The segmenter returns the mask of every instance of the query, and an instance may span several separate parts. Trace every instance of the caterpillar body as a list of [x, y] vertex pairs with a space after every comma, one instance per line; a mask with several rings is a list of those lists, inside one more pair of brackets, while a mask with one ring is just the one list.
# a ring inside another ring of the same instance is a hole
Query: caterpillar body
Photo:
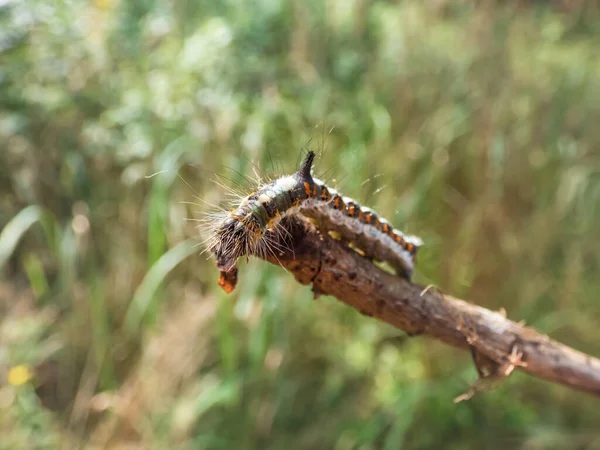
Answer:
[[371, 209], [360, 206], [356, 201], [342, 195], [311, 175], [315, 153], [310, 151], [298, 171], [292, 175], [283, 177], [262, 186], [254, 193], [243, 199], [237, 207], [212, 226], [212, 231], [209, 237], [209, 250], [216, 256], [217, 266], [223, 275], [234, 271], [238, 257], [253, 254], [264, 255], [274, 251], [277, 233], [284, 232], [278, 226], [283, 218], [295, 214], [312, 219], [320, 232], [335, 232], [369, 258], [390, 264], [400, 276], [410, 279], [414, 268], [416, 252], [422, 243], [420, 238], [406, 235], [391, 226], [389, 222], [377, 216]]

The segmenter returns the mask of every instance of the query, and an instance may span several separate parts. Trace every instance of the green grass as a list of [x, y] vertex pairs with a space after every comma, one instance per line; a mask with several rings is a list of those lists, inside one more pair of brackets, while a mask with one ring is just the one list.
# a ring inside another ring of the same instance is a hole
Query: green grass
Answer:
[[[521, 320], [582, 351], [599, 355], [598, 303], [600, 258], [600, 78], [598, 12], [592, 3], [564, 12], [547, 5], [509, 5], [504, 2], [420, 1], [197, 2], [136, 1], [52, 2], [37, 0], [0, 6], [0, 421], [0, 448], [125, 448], [126, 444], [144, 448], [268, 449], [525, 448], [599, 448], [597, 400], [518, 373], [498, 389], [457, 405], [452, 402], [477, 376], [467, 355], [427, 339], [393, 340], [402, 333], [367, 318], [328, 297], [316, 301], [283, 270], [254, 260], [241, 264], [238, 288], [230, 297], [219, 291], [214, 263], [192, 246], [200, 239], [191, 219], [227, 197], [226, 187], [249, 190], [248, 176], [294, 172], [304, 146], [324, 151], [316, 166], [334, 185], [426, 242], [419, 260], [416, 280], [493, 309], [505, 308], [512, 319]], [[10, 368], [23, 364], [33, 369], [34, 379], [20, 387], [4, 383]]]

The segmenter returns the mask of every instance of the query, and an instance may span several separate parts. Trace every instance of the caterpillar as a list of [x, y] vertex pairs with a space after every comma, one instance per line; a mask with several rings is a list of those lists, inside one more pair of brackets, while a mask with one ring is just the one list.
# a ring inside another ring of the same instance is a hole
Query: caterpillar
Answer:
[[236, 263], [239, 257], [250, 255], [265, 255], [278, 250], [279, 234], [287, 231], [280, 226], [281, 219], [295, 214], [313, 220], [318, 230], [324, 233], [335, 232], [344, 240], [350, 243], [368, 258], [387, 263], [401, 276], [410, 279], [414, 268], [417, 250], [423, 244], [420, 238], [403, 234], [369, 208], [363, 207], [351, 198], [346, 197], [311, 175], [315, 155], [314, 151], [309, 151], [299, 170], [292, 175], [281, 177], [260, 187], [257, 191], [246, 197], [230, 212], [213, 222], [208, 239], [208, 250], [215, 255], [217, 266], [221, 273], [219, 283], [225, 290], [232, 289], [231, 284], [235, 285]]

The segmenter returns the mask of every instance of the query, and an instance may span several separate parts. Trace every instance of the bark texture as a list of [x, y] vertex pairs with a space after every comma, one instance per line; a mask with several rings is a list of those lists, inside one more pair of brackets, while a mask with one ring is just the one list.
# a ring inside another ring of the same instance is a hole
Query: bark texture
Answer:
[[[315, 295], [325, 294], [333, 296], [364, 314], [393, 325], [410, 335], [425, 334], [455, 347], [470, 350], [481, 378], [495, 380], [508, 376], [516, 368], [534, 376], [600, 396], [600, 360], [555, 341], [533, 329], [507, 319], [503, 313], [492, 311], [442, 293], [437, 288], [425, 288], [386, 272], [341, 242], [319, 233], [300, 221], [288, 221], [285, 225], [290, 232], [282, 245], [293, 250], [268, 259], [272, 263], [283, 266], [302, 284], [311, 284]], [[461, 396], [460, 400], [468, 398], [480, 388], [474, 385], [471, 393]]]

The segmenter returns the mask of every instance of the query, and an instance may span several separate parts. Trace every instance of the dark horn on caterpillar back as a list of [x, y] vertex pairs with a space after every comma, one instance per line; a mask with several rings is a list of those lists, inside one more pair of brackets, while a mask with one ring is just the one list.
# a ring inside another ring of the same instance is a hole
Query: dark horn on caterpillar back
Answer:
[[298, 173], [301, 178], [309, 180], [312, 179], [311, 172], [312, 165], [314, 161], [315, 157], [315, 152], [313, 151], [309, 151]]

